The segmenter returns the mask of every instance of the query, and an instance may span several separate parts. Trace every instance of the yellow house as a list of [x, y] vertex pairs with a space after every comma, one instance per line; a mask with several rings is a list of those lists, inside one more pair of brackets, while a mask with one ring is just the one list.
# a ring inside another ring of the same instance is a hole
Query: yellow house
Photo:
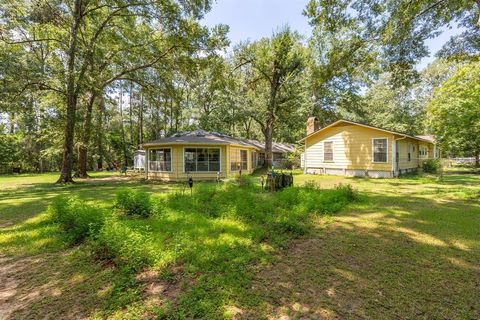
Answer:
[[[180, 132], [169, 137], [142, 144], [145, 151], [145, 172], [147, 179], [157, 179], [169, 181], [178, 181], [185, 180], [191, 177], [196, 180], [213, 180], [219, 178], [224, 178], [238, 173], [249, 174], [264, 164], [265, 156], [263, 145], [260, 141], [234, 138], [220, 133], [197, 130], [198, 131]], [[293, 145], [273, 143], [273, 159], [281, 159], [284, 154], [293, 150]]]
[[302, 156], [302, 164], [305, 174], [325, 174], [355, 176], [363, 176], [379, 178], [384, 177], [394, 177], [404, 173], [415, 171], [420, 168], [423, 160], [439, 157], [439, 151], [436, 147], [433, 137], [429, 136], [413, 136], [346, 120], [339, 120], [321, 129], [318, 128], [318, 121], [314, 116], [308, 119], [307, 130], [307, 136], [300, 141], [304, 144], [304, 152]]

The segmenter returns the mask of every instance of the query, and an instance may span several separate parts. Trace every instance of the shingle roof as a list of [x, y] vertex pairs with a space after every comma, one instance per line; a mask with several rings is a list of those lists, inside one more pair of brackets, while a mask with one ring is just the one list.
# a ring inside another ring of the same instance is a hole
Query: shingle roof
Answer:
[[[202, 130], [196, 130], [194, 131], [188, 131], [175, 133], [172, 136], [148, 142], [143, 144], [144, 147], [163, 145], [188, 144], [205, 144], [228, 145], [233, 145], [249, 147], [253, 147], [264, 151], [265, 143], [256, 140], [236, 138], [217, 132], [210, 132]], [[272, 151], [276, 153], [286, 153], [294, 150], [294, 145], [273, 142], [272, 147]]]
[[427, 140], [431, 142], [435, 142], [435, 140], [434, 136], [430, 135], [416, 135], [415, 137], [419, 138], [420, 139]]
[[[295, 148], [296, 147], [292, 144], [281, 143], [273, 142], [272, 145], [272, 151], [275, 153], [284, 153], [293, 152]], [[248, 139], [247, 142], [257, 147], [263, 151], [265, 147], [265, 143], [257, 140]]]

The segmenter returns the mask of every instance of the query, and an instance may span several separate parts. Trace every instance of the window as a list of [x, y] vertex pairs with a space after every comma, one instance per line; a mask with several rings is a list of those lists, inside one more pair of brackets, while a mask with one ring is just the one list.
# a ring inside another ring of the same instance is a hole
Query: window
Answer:
[[388, 146], [388, 139], [384, 138], [380, 138], [378, 139], [373, 139], [373, 162], [378, 162], [382, 163], [387, 162]]
[[423, 157], [427, 156], [427, 154], [428, 152], [426, 147], [424, 146], [420, 146], [419, 151], [419, 155]]
[[232, 171], [247, 170], [248, 168], [248, 152], [247, 150], [231, 148], [230, 159], [231, 166], [230, 170]]
[[251, 160], [252, 166], [253, 168], [257, 168], [258, 166], [258, 156], [257, 152], [253, 151], [251, 153]]
[[333, 142], [324, 142], [324, 162], [333, 162]]
[[241, 166], [242, 170], [247, 170], [248, 168], [248, 159], [247, 150], [240, 150], [241, 160]]
[[409, 162], [411, 161], [412, 149], [414, 152], [414, 148], [412, 144], [409, 144], [408, 147], [408, 160]]
[[216, 148], [186, 148], [184, 151], [184, 168], [185, 172], [216, 172], [220, 171], [220, 149]]
[[169, 148], [165, 148], [163, 149], [153, 149], [149, 150], [149, 160], [148, 158], [149, 166], [149, 170], [152, 171], [171, 171], [171, 149]]

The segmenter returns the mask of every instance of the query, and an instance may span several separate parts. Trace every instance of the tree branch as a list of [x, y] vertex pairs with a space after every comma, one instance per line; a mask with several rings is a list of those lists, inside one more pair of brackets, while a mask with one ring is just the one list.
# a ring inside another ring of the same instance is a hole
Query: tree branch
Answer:
[[150, 62], [142, 65], [137, 66], [127, 69], [125, 69], [116, 75], [105, 81], [105, 85], [107, 85], [123, 76], [136, 71], [148, 68], [153, 66], [164, 57], [177, 47], [176, 45], [173, 45], [162, 54]]

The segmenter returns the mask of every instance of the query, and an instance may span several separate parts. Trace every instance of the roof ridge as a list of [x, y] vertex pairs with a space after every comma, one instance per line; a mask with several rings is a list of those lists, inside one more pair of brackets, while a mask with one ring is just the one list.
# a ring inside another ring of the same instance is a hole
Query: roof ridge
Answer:
[[379, 127], [375, 126], [365, 123], [349, 120], [343, 119], [339, 119], [322, 128], [319, 129], [307, 135], [298, 142], [302, 142], [309, 137], [323, 130], [331, 127], [341, 122], [346, 122], [351, 124], [363, 126], [378, 130], [384, 131], [399, 135], [403, 135], [403, 136], [412, 138], [420, 140], [424, 140], [430, 142], [429, 139], [420, 138], [420, 137], [410, 134]]

